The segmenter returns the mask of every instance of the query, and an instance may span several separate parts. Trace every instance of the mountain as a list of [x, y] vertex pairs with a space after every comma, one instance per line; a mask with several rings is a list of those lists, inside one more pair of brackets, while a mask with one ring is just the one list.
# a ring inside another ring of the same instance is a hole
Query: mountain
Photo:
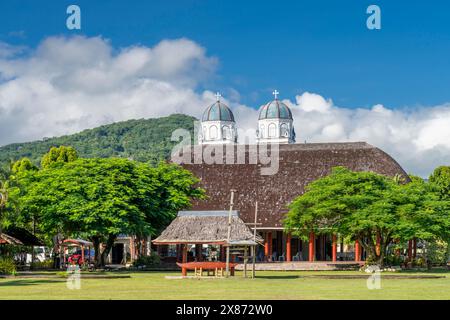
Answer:
[[171, 135], [174, 130], [181, 128], [189, 130], [193, 138], [194, 122], [197, 118], [181, 114], [174, 114], [167, 117], [148, 119], [131, 120], [104, 125], [93, 129], [89, 129], [78, 133], [59, 137], [48, 138], [38, 141], [22, 143], [15, 143], [0, 147], [0, 163], [4, 163], [24, 157], [30, 158], [34, 163], [39, 164], [41, 158], [51, 147], [63, 145], [68, 146], [73, 146], [78, 152], [79, 156], [88, 158], [93, 157], [120, 157], [131, 158], [138, 161], [154, 163], [162, 159], [167, 159], [170, 155], [172, 149], [177, 142], [171, 142]]

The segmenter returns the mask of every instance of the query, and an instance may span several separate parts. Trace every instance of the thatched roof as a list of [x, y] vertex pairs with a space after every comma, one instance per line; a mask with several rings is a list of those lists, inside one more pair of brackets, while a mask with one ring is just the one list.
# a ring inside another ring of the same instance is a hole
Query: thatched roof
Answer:
[[[237, 159], [236, 148], [246, 148], [245, 164], [225, 164], [227, 150], [223, 150], [223, 164], [212, 163], [214, 164], [200, 163], [192, 157], [191, 163], [181, 164], [201, 180], [200, 185], [207, 191], [207, 199], [194, 201], [192, 210], [223, 210], [227, 208], [230, 196], [230, 189], [236, 189], [234, 208], [240, 212], [240, 217], [247, 223], [254, 222], [255, 201], [258, 201], [258, 228], [282, 228], [282, 221], [288, 210], [286, 206], [294, 199], [305, 192], [305, 187], [311, 182], [329, 174], [334, 166], [343, 166], [354, 171], [370, 171], [389, 176], [401, 175], [408, 181], [408, 176], [398, 163], [391, 157], [380, 149], [363, 142], [353, 143], [327, 143], [285, 144], [279, 145], [279, 168], [275, 175], [261, 175], [261, 168], [268, 166], [259, 162], [251, 163], [250, 159], [253, 154], [249, 146], [239, 145], [235, 146], [233, 158]], [[195, 148], [208, 148], [205, 146], [195, 146]], [[186, 149], [188, 153], [192, 153], [192, 149]]]
[[[228, 226], [228, 211], [180, 211], [175, 219], [162, 233], [159, 237], [152, 241], [156, 244], [180, 244], [184, 243], [193, 244], [227, 244]], [[232, 211], [231, 235], [230, 242], [234, 245], [254, 245], [253, 239], [253, 233], [247, 225], [240, 219], [237, 211]], [[257, 242], [262, 243], [263, 239], [257, 235]]]
[[23, 245], [28, 246], [43, 246], [44, 242], [27, 230], [23, 228], [15, 227], [9, 227], [4, 230], [6, 231], [9, 236], [14, 237], [14, 238], [19, 240]]
[[19, 240], [15, 238], [4, 233], [0, 233], [0, 244], [6, 244], [19, 245], [23, 245], [23, 243]]

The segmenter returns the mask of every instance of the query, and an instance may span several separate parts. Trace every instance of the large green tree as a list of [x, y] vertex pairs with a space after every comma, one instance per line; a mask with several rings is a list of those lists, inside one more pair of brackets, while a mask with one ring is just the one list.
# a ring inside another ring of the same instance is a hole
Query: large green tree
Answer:
[[[405, 241], [414, 237], [429, 238], [438, 234], [445, 237], [446, 229], [446, 224], [442, 222], [442, 212], [437, 198], [428, 185], [421, 178], [411, 177], [409, 184], [397, 178], [391, 178], [371, 172], [353, 172], [341, 166], [333, 169], [331, 174], [315, 181], [308, 185], [305, 193], [294, 200], [289, 206], [289, 211], [284, 222], [287, 229], [299, 236], [305, 237], [312, 231], [318, 234], [325, 234], [336, 233], [346, 238], [359, 241], [368, 254], [368, 261], [382, 265], [389, 245], [395, 240]], [[377, 242], [381, 249], [377, 251]]]
[[[161, 164], [156, 167], [125, 159], [112, 158], [108, 159], [80, 159], [69, 162], [54, 162], [32, 175], [25, 176], [27, 186], [21, 196], [22, 214], [33, 213], [39, 214], [40, 228], [50, 234], [62, 233], [67, 236], [85, 236], [94, 243], [96, 266], [103, 265], [117, 236], [121, 234], [153, 235], [174, 218], [177, 210], [189, 206], [191, 197], [203, 197], [203, 191], [194, 186], [198, 181], [191, 173], [174, 164]], [[102, 250], [101, 243], [106, 244]]]

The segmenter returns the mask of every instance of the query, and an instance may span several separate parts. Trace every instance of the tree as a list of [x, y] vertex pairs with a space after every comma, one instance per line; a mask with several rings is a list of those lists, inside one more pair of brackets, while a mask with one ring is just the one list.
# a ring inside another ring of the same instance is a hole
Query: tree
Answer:
[[430, 183], [432, 184], [435, 189], [435, 190], [439, 195], [440, 199], [445, 200], [450, 200], [450, 166], [441, 166], [437, 168], [436, 168], [429, 178]]
[[441, 240], [447, 244], [447, 255], [446, 260], [450, 259], [450, 198], [450, 166], [440, 166], [434, 170], [429, 179], [430, 183], [443, 205], [442, 206], [441, 214], [440, 218], [442, 222], [441, 224], [444, 225], [444, 230], [441, 230]]
[[408, 183], [401, 183], [401, 179], [388, 177], [371, 172], [353, 172], [341, 166], [333, 169], [331, 174], [308, 185], [305, 193], [294, 200], [289, 206], [289, 211], [284, 223], [287, 229], [297, 235], [305, 237], [312, 231], [318, 234], [337, 233], [352, 240], [358, 240], [366, 251], [370, 262], [382, 265], [388, 247], [394, 239], [408, 240], [415, 236], [425, 238], [429, 238], [445, 228], [444, 224], [440, 223], [439, 218], [437, 200], [430, 191], [429, 186], [422, 180], [415, 177]]
[[42, 168], [46, 168], [54, 163], [65, 163], [73, 161], [75, 161], [78, 157], [76, 150], [72, 147], [68, 146], [61, 146], [59, 147], [52, 147], [42, 158], [41, 162], [41, 166]]
[[[103, 266], [116, 237], [122, 233], [143, 235], [154, 234], [173, 218], [176, 210], [189, 205], [189, 198], [202, 196], [203, 191], [192, 186], [199, 181], [180, 166], [166, 164], [153, 168], [146, 164], [124, 159], [112, 158], [108, 159], [80, 159], [66, 163], [57, 161], [34, 174], [21, 198], [23, 212], [39, 212], [40, 227], [48, 233], [56, 234], [61, 232], [66, 235], [88, 237], [94, 244], [96, 266]], [[167, 175], [173, 180], [169, 182], [162, 179]], [[100, 243], [105, 243], [105, 249], [101, 249]]]
[[8, 201], [9, 193], [9, 184], [10, 172], [9, 168], [0, 168], [0, 235], [2, 232], [2, 227], [4, 215]]

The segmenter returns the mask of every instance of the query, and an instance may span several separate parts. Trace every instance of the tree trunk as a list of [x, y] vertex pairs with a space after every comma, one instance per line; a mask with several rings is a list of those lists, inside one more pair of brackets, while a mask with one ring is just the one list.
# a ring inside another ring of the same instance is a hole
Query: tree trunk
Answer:
[[101, 256], [101, 264], [103, 267], [106, 263], [106, 260], [111, 250], [112, 246], [113, 246], [117, 236], [113, 234], [109, 234], [108, 237], [105, 248], [102, 253]]
[[94, 259], [94, 264], [95, 268], [98, 268], [102, 266], [101, 261], [100, 241], [100, 237], [96, 236], [95, 236], [91, 238], [93, 245], [95, 254]]

